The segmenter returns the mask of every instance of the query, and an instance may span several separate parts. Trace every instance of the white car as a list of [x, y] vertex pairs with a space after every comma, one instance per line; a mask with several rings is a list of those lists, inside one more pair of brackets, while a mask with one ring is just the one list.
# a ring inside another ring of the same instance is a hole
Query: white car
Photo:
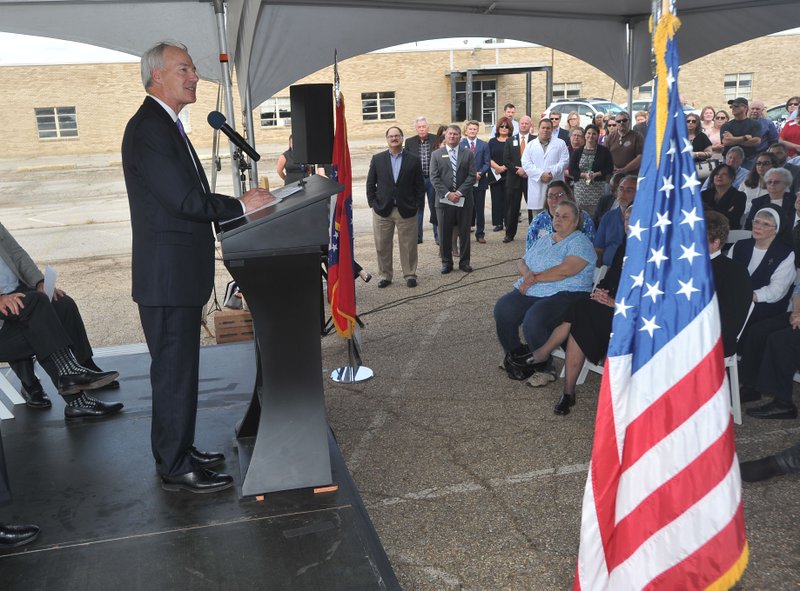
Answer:
[[619, 105], [606, 99], [594, 98], [588, 99], [562, 99], [554, 102], [542, 113], [542, 118], [548, 117], [551, 111], [561, 113], [561, 117], [560, 126], [567, 129], [567, 117], [570, 112], [577, 111], [580, 117], [580, 126], [584, 127], [589, 124], [594, 122], [595, 116], [599, 113], [613, 115], [625, 111], [625, 109]]

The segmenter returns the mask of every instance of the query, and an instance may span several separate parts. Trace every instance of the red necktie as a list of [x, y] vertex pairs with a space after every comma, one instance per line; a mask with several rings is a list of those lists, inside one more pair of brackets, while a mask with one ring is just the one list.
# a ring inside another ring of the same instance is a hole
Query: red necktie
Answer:
[[475, 151], [475, 144], [474, 140], [470, 142], [471, 151], [474, 155]]

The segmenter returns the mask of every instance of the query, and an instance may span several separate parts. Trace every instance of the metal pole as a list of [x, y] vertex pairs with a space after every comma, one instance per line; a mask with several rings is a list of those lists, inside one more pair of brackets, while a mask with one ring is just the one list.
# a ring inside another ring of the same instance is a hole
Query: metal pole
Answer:
[[[226, 30], [224, 0], [213, 0], [213, 5], [216, 19], [219, 50], [219, 57], [225, 101], [227, 123], [232, 129], [236, 130], [232, 85], [230, 70], [230, 65], [228, 59], [228, 52]], [[234, 154], [235, 149], [233, 145], [229, 143], [229, 147], [231, 156], [231, 170], [233, 185], [234, 197], [241, 197], [241, 190], [239, 182], [239, 173], [235, 165]]]
[[[250, 87], [248, 82], [245, 95], [245, 107], [244, 118], [247, 132], [246, 137], [253, 148], [256, 149], [255, 138], [255, 129], [252, 104], [251, 105]], [[258, 188], [259, 182], [257, 162], [251, 159], [250, 163], [251, 167], [250, 174], [250, 188]]]
[[465, 89], [466, 93], [465, 97], [466, 103], [466, 115], [465, 119], [470, 121], [473, 117], [473, 91], [472, 87], [473, 81], [473, 72], [469, 68], [466, 72], [466, 87]]
[[525, 104], [525, 114], [530, 117], [532, 110], [532, 75], [531, 71], [527, 71], [526, 74]]
[[629, 116], [633, 116], [632, 108], [633, 100], [633, 81], [634, 47], [634, 29], [631, 25], [631, 21], [626, 19], [627, 58], [627, 101]]

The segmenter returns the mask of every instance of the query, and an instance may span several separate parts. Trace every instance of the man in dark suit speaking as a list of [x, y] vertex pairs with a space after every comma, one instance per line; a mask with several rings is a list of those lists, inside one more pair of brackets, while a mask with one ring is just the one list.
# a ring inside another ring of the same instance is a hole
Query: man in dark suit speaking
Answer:
[[442, 262], [441, 273], [446, 274], [453, 270], [452, 235], [452, 228], [457, 226], [460, 246], [459, 255], [459, 269], [465, 272], [471, 272], [470, 257], [470, 227], [474, 205], [472, 192], [476, 177], [476, 170], [474, 156], [470, 150], [460, 147], [461, 132], [459, 126], [451, 125], [445, 130], [445, 145], [433, 152], [431, 159], [430, 178], [436, 192], [437, 218], [439, 222], [440, 254]]
[[395, 227], [397, 228], [401, 266], [408, 287], [417, 287], [417, 212], [424, 209], [425, 187], [420, 159], [403, 148], [403, 134], [399, 127], [393, 126], [386, 131], [388, 150], [372, 156], [367, 178], [366, 189], [367, 202], [373, 211], [373, 230], [378, 262], [380, 280], [377, 287], [384, 288], [391, 284], [393, 276], [393, 238]]
[[223, 454], [203, 452], [193, 447], [197, 404], [199, 360], [199, 335], [202, 307], [209, 298], [214, 278], [214, 238], [212, 222], [235, 218], [275, 199], [268, 191], [251, 189], [239, 200], [212, 193], [201, 164], [178, 119], [178, 114], [184, 106], [195, 102], [198, 79], [194, 63], [183, 45], [160, 43], [142, 55], [141, 69], [144, 86], [149, 96], [127, 125], [122, 142], [122, 161], [131, 214], [132, 232], [132, 297], [139, 307], [140, 316], [151, 359], [150, 374], [153, 400], [151, 443], [163, 489], [212, 492], [232, 486], [232, 477], [207, 469], [224, 461]]

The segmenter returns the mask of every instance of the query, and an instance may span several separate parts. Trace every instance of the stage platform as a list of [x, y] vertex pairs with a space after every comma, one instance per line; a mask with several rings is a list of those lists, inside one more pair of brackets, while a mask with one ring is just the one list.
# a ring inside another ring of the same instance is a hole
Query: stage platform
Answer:
[[334, 480], [339, 491], [314, 495], [310, 490], [268, 494], [263, 502], [240, 497], [241, 478], [233, 430], [248, 406], [255, 374], [252, 342], [202, 348], [196, 445], [201, 449], [223, 451], [228, 459], [222, 470], [235, 476], [236, 488], [210, 495], [162, 491], [149, 445], [150, 420], [149, 355], [138, 348], [97, 359], [102, 368], [120, 370], [121, 389], [97, 395], [105, 401], [120, 400], [126, 404], [120, 415], [93, 423], [65, 424], [62, 401], [49, 381], [43, 382], [54, 404], [50, 411], [35, 411], [22, 406], [15, 407], [15, 418], [0, 424], [14, 500], [0, 515], [10, 523], [35, 523], [43, 529], [40, 538], [30, 546], [0, 552], [0, 590], [68, 590], [129, 591], [251, 589], [274, 590], [360, 590], [400, 588], [332, 433], [329, 437]]

